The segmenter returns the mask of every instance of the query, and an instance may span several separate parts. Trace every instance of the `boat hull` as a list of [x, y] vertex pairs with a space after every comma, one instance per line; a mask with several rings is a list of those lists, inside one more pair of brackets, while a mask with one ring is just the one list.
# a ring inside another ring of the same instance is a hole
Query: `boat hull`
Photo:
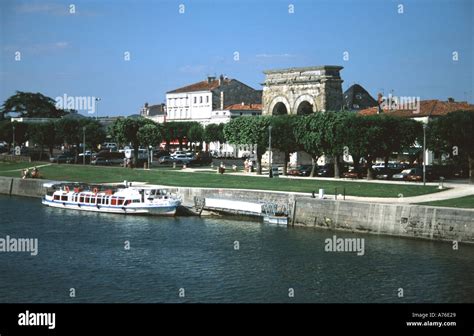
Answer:
[[101, 206], [93, 204], [82, 204], [67, 202], [50, 201], [43, 198], [42, 200], [42, 204], [48, 206], [56, 208], [77, 210], [86, 211], [106, 213], [122, 214], [135, 215], [145, 215], [168, 216], [174, 216], [176, 212], [176, 209], [179, 204], [173, 205], [159, 206], [153, 205], [130, 206], [132, 205], [124, 206]]

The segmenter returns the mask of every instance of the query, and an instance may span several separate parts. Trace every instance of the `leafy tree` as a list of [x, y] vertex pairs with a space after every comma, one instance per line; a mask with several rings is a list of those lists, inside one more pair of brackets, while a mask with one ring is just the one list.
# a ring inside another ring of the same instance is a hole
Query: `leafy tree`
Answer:
[[[144, 118], [140, 117], [141, 118], [120, 118], [115, 121], [111, 126], [110, 130], [113, 138], [118, 142], [122, 144], [129, 143], [131, 144], [134, 150], [134, 162], [136, 166], [138, 159], [138, 153], [141, 142], [139, 130], [146, 125], [152, 125], [156, 127], [156, 123], [149, 119]], [[144, 136], [144, 132], [142, 136]]]
[[386, 152], [386, 145], [384, 141], [388, 134], [383, 124], [383, 121], [379, 115], [374, 115], [372, 116], [360, 116], [359, 126], [361, 147], [365, 149], [363, 157], [364, 156], [368, 164], [367, 171], [367, 179], [374, 179], [374, 172], [372, 168], [375, 158], [383, 156]]
[[[5, 141], [10, 145], [20, 145], [27, 141], [27, 136], [28, 124], [24, 123], [14, 122], [9, 121], [11, 120], [4, 120], [0, 122], [0, 140]], [[14, 139], [15, 144], [12, 143]]]
[[190, 127], [187, 135], [187, 139], [191, 142], [197, 144], [197, 143], [201, 143], [203, 142], [204, 134], [204, 129], [202, 125], [198, 123], [196, 123]]
[[290, 157], [290, 154], [300, 149], [301, 145], [298, 144], [297, 140], [293, 131], [297, 122], [300, 117], [293, 115], [280, 115], [271, 117], [272, 135], [272, 147], [284, 153], [284, 158], [283, 175], [287, 175], [287, 168]]
[[422, 125], [420, 122], [410, 119], [406, 119], [385, 115], [381, 115], [380, 118], [381, 128], [383, 126], [385, 135], [383, 139], [383, 146], [381, 150], [381, 155], [384, 159], [385, 165], [387, 167], [390, 156], [395, 152], [399, 152], [403, 149], [407, 149], [413, 146], [422, 133]]
[[261, 162], [262, 157], [268, 148], [268, 128], [271, 118], [266, 116], [261, 116], [257, 117], [241, 117], [233, 119], [224, 126], [224, 134], [227, 141], [228, 142], [234, 145], [257, 145], [257, 174], [260, 175], [262, 171]]
[[348, 113], [327, 111], [329, 112], [320, 113], [318, 117], [318, 121], [317, 125], [319, 129], [315, 130], [320, 134], [320, 145], [322, 150], [326, 156], [332, 156], [334, 160], [334, 174], [336, 178], [340, 177], [341, 156], [342, 156], [344, 149], [344, 122], [348, 117]]
[[75, 157], [75, 161], [77, 164], [77, 157], [79, 153], [79, 149], [81, 146], [83, 141], [84, 133], [85, 131], [86, 146], [90, 146], [92, 148], [97, 148], [97, 145], [105, 141], [106, 135], [104, 130], [98, 121], [91, 118], [78, 119], [68, 118], [63, 118], [55, 122], [57, 139], [58, 143], [63, 143], [67, 145], [72, 146]]
[[170, 142], [174, 140], [178, 140], [179, 148], [182, 149], [184, 142], [188, 140], [187, 138], [189, 130], [193, 125], [198, 124], [195, 122], [168, 122], [163, 125], [163, 137], [166, 142], [167, 149], [169, 148]]
[[85, 134], [86, 146], [94, 150], [98, 148], [98, 145], [102, 144], [106, 139], [106, 133], [103, 126], [96, 119], [90, 118], [80, 119], [79, 123], [82, 127], [85, 127]]
[[217, 142], [221, 143], [225, 142], [224, 131], [224, 124], [222, 123], [220, 124], [209, 124], [205, 127], [203, 137], [203, 139], [207, 144], [213, 142]]
[[315, 176], [317, 161], [320, 156], [323, 155], [322, 142], [322, 135], [319, 131], [321, 128], [320, 124], [321, 120], [321, 113], [316, 113], [308, 115], [299, 118], [295, 124], [295, 127], [293, 132], [298, 144], [300, 144], [304, 150], [306, 152], [311, 156], [312, 160], [312, 169], [310, 174], [311, 178]]
[[[344, 146], [343, 150], [343, 154], [351, 155], [352, 156], [354, 168], [358, 171], [360, 164], [361, 158], [365, 156], [367, 143], [365, 137], [365, 132], [362, 132], [363, 127], [365, 127], [365, 122], [363, 118], [354, 113], [349, 113], [343, 122], [342, 130], [342, 135]], [[347, 154], [345, 150], [345, 149], [347, 149]]]
[[138, 139], [141, 145], [142, 145], [148, 148], [149, 146], [153, 146], [154, 147], [159, 144], [162, 140], [162, 135], [161, 130], [158, 124], [155, 124], [147, 123], [139, 129], [138, 134]]
[[374, 159], [383, 156], [386, 166], [391, 155], [395, 152], [399, 152], [404, 149], [408, 149], [414, 145], [422, 132], [421, 124], [415, 120], [407, 119], [384, 115], [364, 116], [359, 116], [355, 114], [349, 114], [344, 119], [342, 125], [342, 132], [343, 143], [348, 149], [353, 158], [355, 168], [357, 169], [361, 158], [365, 157], [368, 162], [368, 178], [373, 178], [373, 171], [371, 167]]
[[9, 112], [19, 112], [21, 117], [40, 117], [57, 118], [66, 114], [66, 112], [60, 109], [56, 108], [56, 102], [51, 98], [38, 93], [16, 91], [14, 95], [8, 98], [4, 103], [0, 109], [0, 114], [2, 118]]
[[440, 150], [451, 154], [454, 156], [465, 154], [468, 158], [470, 183], [474, 183], [474, 112], [470, 111], [456, 111], [435, 119], [429, 123], [426, 132], [427, 133], [428, 147], [434, 150]]
[[[161, 130], [158, 124], [153, 124], [149, 123], [142, 126], [138, 131], [138, 139], [141, 145], [145, 146], [147, 149], [151, 146], [154, 147], [162, 141], [162, 135]], [[150, 164], [149, 159], [150, 161], [150, 152], [148, 152], [148, 165]]]
[[57, 134], [57, 128], [53, 122], [49, 122], [47, 123], [42, 123], [30, 124], [28, 128], [28, 137], [30, 141], [38, 145], [39, 145], [40, 149], [39, 160], [42, 160], [43, 152], [45, 147], [49, 149], [50, 156], [52, 156], [54, 147], [58, 143]]

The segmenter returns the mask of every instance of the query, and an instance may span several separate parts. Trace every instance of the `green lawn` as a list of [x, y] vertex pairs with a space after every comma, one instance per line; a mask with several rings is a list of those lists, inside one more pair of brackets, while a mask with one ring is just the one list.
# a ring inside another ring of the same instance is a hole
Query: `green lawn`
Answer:
[[[6, 171], [14, 170], [23, 169], [27, 167], [32, 167], [36, 164], [40, 165], [42, 164], [46, 164], [48, 163], [43, 163], [35, 162], [37, 163], [21, 162], [1, 162], [0, 160], [0, 174]], [[19, 177], [20, 172], [16, 175]]]
[[435, 206], [446, 207], [467, 208], [474, 208], [474, 195], [469, 195], [471, 196], [468, 196], [457, 198], [450, 199], [446, 200], [434, 201], [430, 202], [418, 203], [416, 204], [423, 205]]
[[[171, 186], [198, 187], [224, 188], [252, 189], [301, 192], [317, 192], [319, 188], [325, 189], [327, 194], [334, 194], [336, 187], [342, 195], [342, 188], [346, 187], [346, 195], [374, 197], [397, 197], [401, 194], [405, 197], [413, 196], [437, 192], [438, 190], [436, 186], [404, 185], [343, 181], [277, 178], [273, 179], [253, 176], [241, 176], [229, 174], [223, 174], [200, 172], [186, 172], [170, 169], [135, 170], [118, 167], [101, 167], [59, 164], [56, 164], [40, 168], [41, 175], [46, 179], [96, 183], [128, 181], [138, 181]], [[20, 169], [26, 166], [33, 166], [39, 163], [21, 164], [10, 164], [0, 163], [0, 175], [16, 177], [20, 177], [20, 171], [8, 171], [15, 169]]]

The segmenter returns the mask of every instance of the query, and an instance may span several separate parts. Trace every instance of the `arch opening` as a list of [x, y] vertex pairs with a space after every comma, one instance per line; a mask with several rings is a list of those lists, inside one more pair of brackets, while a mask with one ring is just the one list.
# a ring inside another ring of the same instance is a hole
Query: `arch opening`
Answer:
[[297, 115], [307, 115], [313, 113], [313, 105], [307, 101], [302, 101], [298, 106], [297, 111]]
[[288, 112], [287, 108], [285, 104], [281, 102], [278, 102], [274, 107], [272, 111], [272, 115], [284, 115], [288, 114]]

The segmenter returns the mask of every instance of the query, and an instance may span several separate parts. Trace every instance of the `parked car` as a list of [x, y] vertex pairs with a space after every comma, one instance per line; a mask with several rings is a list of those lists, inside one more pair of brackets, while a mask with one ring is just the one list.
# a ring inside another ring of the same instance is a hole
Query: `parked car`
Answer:
[[417, 168], [408, 168], [410, 169], [405, 169], [403, 170], [399, 173], [393, 175], [392, 178], [394, 180], [407, 180], [408, 176], [411, 175], [416, 174], [417, 172]]
[[209, 152], [204, 152], [202, 151], [198, 153], [197, 154], [194, 159], [190, 161], [190, 164], [193, 165], [210, 165], [212, 162], [212, 157]]
[[158, 159], [159, 164], [171, 164], [176, 161], [170, 156], [163, 156]]
[[330, 163], [332, 164], [326, 164], [322, 166], [320, 166], [317, 172], [317, 176], [322, 177], [334, 177], [334, 164]]
[[96, 157], [96, 159], [92, 161], [91, 160], [91, 164], [96, 165], [100, 165], [107, 166], [111, 165], [111, 163], [108, 159], [101, 157]]
[[173, 156], [172, 156], [174, 160], [179, 161], [190, 161], [194, 158], [193, 157], [188, 155], [189, 154], [178, 154]]
[[287, 173], [288, 175], [297, 176], [310, 176], [312, 168], [312, 165], [299, 165], [294, 168], [288, 170]]
[[[398, 174], [394, 174], [392, 178], [394, 180], [398, 180], [413, 181], [418, 182], [423, 181], [423, 168], [421, 167], [414, 167], [416, 168], [411, 168], [403, 170], [403, 171]], [[429, 181], [433, 181], [439, 179], [439, 177], [436, 173], [431, 166], [427, 166], [426, 169], [426, 180]]]
[[100, 158], [102, 159], [102, 160], [98, 162], [103, 162], [107, 161], [109, 165], [110, 164], [123, 164], [125, 156], [124, 152], [111, 152], [107, 150], [102, 150], [94, 156], [92, 156], [92, 160], [91, 163], [94, 164], [93, 162]]
[[55, 163], [73, 163], [74, 161], [74, 157], [66, 154], [59, 154], [61, 155], [57, 155], [50, 158], [50, 162]]
[[174, 157], [178, 155], [186, 155], [187, 152], [186, 151], [182, 151], [178, 150], [179, 151], [176, 151], [170, 154], [171, 157]]
[[355, 179], [366, 178], [367, 176], [367, 168], [363, 167], [358, 167], [357, 169], [352, 167], [347, 171], [342, 173], [342, 177], [347, 178], [351, 178]]
[[106, 142], [108, 143], [104, 143], [101, 147], [102, 149], [106, 149], [110, 151], [114, 151], [118, 148], [116, 143], [112, 143]]
[[170, 152], [167, 150], [156, 150], [158, 151], [153, 151], [153, 156], [156, 158], [160, 158], [164, 156], [170, 156]]
[[395, 174], [400, 174], [403, 169], [389, 168], [377, 168], [379, 169], [374, 169], [374, 174], [376, 179], [387, 180], [388, 180], [392, 179]]
[[193, 160], [191, 160], [184, 155], [180, 157], [164, 156], [160, 157], [158, 160], [159, 164], [174, 164], [172, 163], [180, 164], [188, 164]]

